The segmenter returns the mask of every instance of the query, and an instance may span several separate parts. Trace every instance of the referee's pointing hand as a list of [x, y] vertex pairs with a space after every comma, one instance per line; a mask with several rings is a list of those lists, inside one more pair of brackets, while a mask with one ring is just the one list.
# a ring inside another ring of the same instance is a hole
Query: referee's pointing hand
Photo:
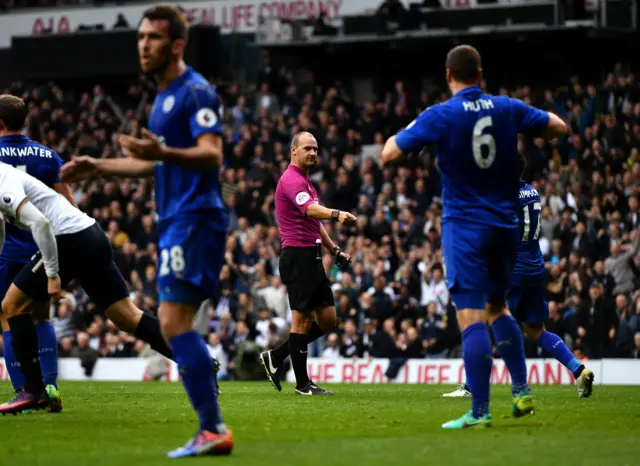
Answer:
[[348, 212], [340, 211], [338, 215], [338, 222], [342, 224], [349, 225], [355, 224], [355, 223], [357, 219], [355, 216]]

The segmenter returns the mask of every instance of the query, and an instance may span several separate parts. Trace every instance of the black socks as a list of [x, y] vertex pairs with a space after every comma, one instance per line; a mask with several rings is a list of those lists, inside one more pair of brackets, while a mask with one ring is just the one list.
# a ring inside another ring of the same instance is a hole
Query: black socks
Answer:
[[307, 369], [308, 336], [304, 334], [291, 333], [289, 337], [289, 347], [291, 360], [296, 379], [296, 387], [304, 387], [309, 380]]
[[20, 364], [22, 372], [26, 380], [24, 389], [29, 393], [36, 396], [40, 396], [44, 391], [44, 386], [38, 351], [38, 337], [36, 328], [31, 315], [26, 314], [22, 314], [7, 319], [13, 336], [13, 346], [16, 359]]
[[175, 361], [175, 358], [172, 351], [165, 340], [162, 334], [159, 319], [144, 312], [135, 332], [135, 336], [150, 344], [151, 348], [168, 358]]
[[[276, 368], [280, 367], [284, 361], [290, 354], [289, 341], [287, 340], [279, 346], [271, 351], [271, 356], [273, 363]], [[308, 336], [308, 343], [315, 341], [324, 335], [324, 333], [319, 326], [316, 321], [313, 321]]]

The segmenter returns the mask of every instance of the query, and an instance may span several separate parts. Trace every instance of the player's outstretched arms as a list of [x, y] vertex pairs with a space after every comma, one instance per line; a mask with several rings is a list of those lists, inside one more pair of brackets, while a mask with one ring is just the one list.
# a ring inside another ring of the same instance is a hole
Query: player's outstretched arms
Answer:
[[389, 138], [386, 142], [381, 154], [381, 159], [383, 163], [388, 163], [399, 159], [406, 153], [418, 151], [430, 144], [437, 144], [441, 139], [444, 132], [444, 122], [446, 119], [442, 106], [436, 105], [425, 110], [413, 121], [396, 135]]
[[381, 159], [383, 164], [389, 163], [399, 159], [403, 156], [403, 152], [398, 146], [396, 140], [396, 136], [391, 136], [386, 142], [382, 150], [381, 155]]
[[166, 162], [183, 166], [194, 169], [207, 169], [221, 167], [223, 159], [222, 140], [218, 134], [210, 133], [200, 134], [196, 140], [196, 146], [188, 148], [181, 148], [169, 147], [161, 143], [158, 137], [146, 129], [142, 129], [142, 139], [124, 135], [120, 136], [119, 141], [123, 148], [127, 150], [128, 154], [138, 160]]
[[145, 177], [153, 175], [153, 162], [131, 158], [107, 159], [97, 159], [87, 156], [74, 157], [70, 162], [63, 165], [60, 173], [62, 181], [67, 182], [72, 182], [107, 175], [123, 177]]
[[545, 139], [549, 140], [557, 137], [562, 136], [567, 134], [568, 130], [566, 123], [559, 117], [551, 112], [547, 112], [549, 117], [548, 127], [542, 132], [541, 136]]

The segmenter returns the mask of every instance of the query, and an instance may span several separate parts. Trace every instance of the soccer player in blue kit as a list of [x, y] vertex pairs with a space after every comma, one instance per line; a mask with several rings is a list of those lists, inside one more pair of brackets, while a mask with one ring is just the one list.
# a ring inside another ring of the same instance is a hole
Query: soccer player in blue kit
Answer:
[[[10, 165], [31, 175], [64, 196], [75, 207], [75, 203], [70, 189], [66, 183], [60, 182], [59, 171], [63, 163], [57, 153], [33, 141], [22, 133], [29, 110], [24, 101], [17, 97], [5, 94], [0, 96], [0, 162]], [[57, 341], [54, 329], [49, 319], [49, 303], [37, 303], [32, 311], [38, 336], [38, 346], [44, 383], [51, 402], [47, 410], [54, 412], [60, 412], [63, 406], [57, 387], [58, 363]], [[0, 258], [0, 297], [4, 297], [16, 276], [38, 251], [30, 231], [26, 231], [7, 223], [4, 246]], [[25, 379], [13, 349], [13, 336], [5, 316], [0, 316], [3, 332], [5, 363], [14, 389], [17, 393], [25, 387]]]
[[[545, 276], [544, 259], [539, 246], [541, 200], [536, 189], [524, 181], [524, 174], [526, 166], [526, 157], [519, 153], [521, 178], [519, 196], [520, 207], [518, 213], [518, 242], [516, 262], [512, 274], [511, 285], [507, 294], [509, 310], [517, 321], [523, 323], [526, 338], [536, 343], [571, 371], [575, 378], [575, 384], [580, 398], [586, 398], [592, 395], [594, 378], [593, 372], [578, 361], [560, 337], [545, 330], [544, 323], [548, 318], [548, 304], [545, 300]], [[471, 396], [469, 386], [467, 384], [459, 386], [457, 390], [443, 396], [454, 397]]]
[[158, 214], [159, 249], [158, 282], [160, 306], [159, 312], [163, 333], [173, 350], [183, 383], [200, 422], [199, 432], [182, 447], [168, 453], [170, 458], [231, 453], [233, 446], [232, 434], [222, 422], [217, 399], [213, 363], [204, 340], [193, 328], [194, 318], [201, 302], [215, 294], [223, 259], [228, 225], [228, 217], [221, 195], [218, 170], [223, 161], [220, 119], [221, 105], [215, 91], [203, 77], [185, 64], [183, 57], [189, 30], [188, 22], [177, 7], [158, 5], [144, 11], [138, 30], [138, 48], [142, 70], [154, 76], [158, 84], [158, 91], [149, 120], [149, 131], [143, 130], [141, 138], [121, 136], [119, 141], [128, 157], [117, 159], [76, 158], [63, 168], [63, 179], [95, 175], [154, 176], [156, 202]]
[[519, 183], [520, 177], [517, 144], [518, 133], [529, 133], [549, 138], [566, 133], [566, 124], [555, 115], [533, 108], [516, 99], [488, 95], [478, 86], [482, 78], [481, 58], [477, 50], [466, 44], [451, 49], [446, 58], [446, 78], [453, 97], [444, 103], [428, 108], [404, 129], [387, 141], [382, 152], [382, 162], [392, 162], [405, 154], [433, 144], [438, 146], [437, 159], [442, 178], [444, 211], [442, 224], [443, 252], [447, 280], [452, 298], [458, 310], [458, 318], [463, 340], [463, 356], [467, 378], [472, 394], [472, 410], [457, 419], [443, 424], [443, 428], [456, 429], [492, 426], [492, 419], [489, 411], [490, 379], [493, 362], [491, 342], [486, 322], [491, 324], [502, 357], [513, 379], [514, 414], [521, 415], [534, 411], [528, 383], [522, 331], [506, 308], [506, 297], [516, 256], [518, 236], [517, 224]]
[[[510, 311], [518, 321], [523, 323], [525, 336], [535, 342], [571, 371], [574, 376], [579, 398], [588, 398], [591, 394], [593, 389], [594, 373], [577, 360], [559, 336], [545, 330], [544, 323], [548, 318], [548, 306], [545, 300], [545, 275], [544, 260], [539, 245], [541, 202], [537, 190], [525, 182], [521, 180], [519, 194], [519, 238], [516, 263], [512, 275], [511, 285], [507, 297]], [[523, 178], [526, 165], [526, 157], [520, 153], [520, 171]]]

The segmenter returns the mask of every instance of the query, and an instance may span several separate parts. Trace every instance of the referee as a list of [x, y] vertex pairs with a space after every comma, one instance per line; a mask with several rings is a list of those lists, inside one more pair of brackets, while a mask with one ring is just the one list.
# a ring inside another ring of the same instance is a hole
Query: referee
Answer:
[[329, 280], [322, 265], [322, 245], [330, 251], [340, 266], [345, 266], [351, 261], [351, 257], [334, 244], [320, 220], [331, 220], [345, 224], [353, 224], [357, 218], [350, 213], [329, 209], [320, 205], [317, 193], [307, 174], [316, 162], [319, 147], [314, 136], [306, 131], [295, 135], [291, 143], [291, 163], [279, 181], [275, 196], [275, 210], [281, 233], [282, 249], [279, 268], [282, 282], [286, 285], [292, 314], [292, 321], [289, 340], [274, 349], [261, 354], [260, 359], [270, 381], [278, 391], [283, 390], [276, 372], [289, 354], [296, 378], [296, 395], [333, 395], [309, 380], [307, 369], [307, 345], [336, 327], [336, 308]]

